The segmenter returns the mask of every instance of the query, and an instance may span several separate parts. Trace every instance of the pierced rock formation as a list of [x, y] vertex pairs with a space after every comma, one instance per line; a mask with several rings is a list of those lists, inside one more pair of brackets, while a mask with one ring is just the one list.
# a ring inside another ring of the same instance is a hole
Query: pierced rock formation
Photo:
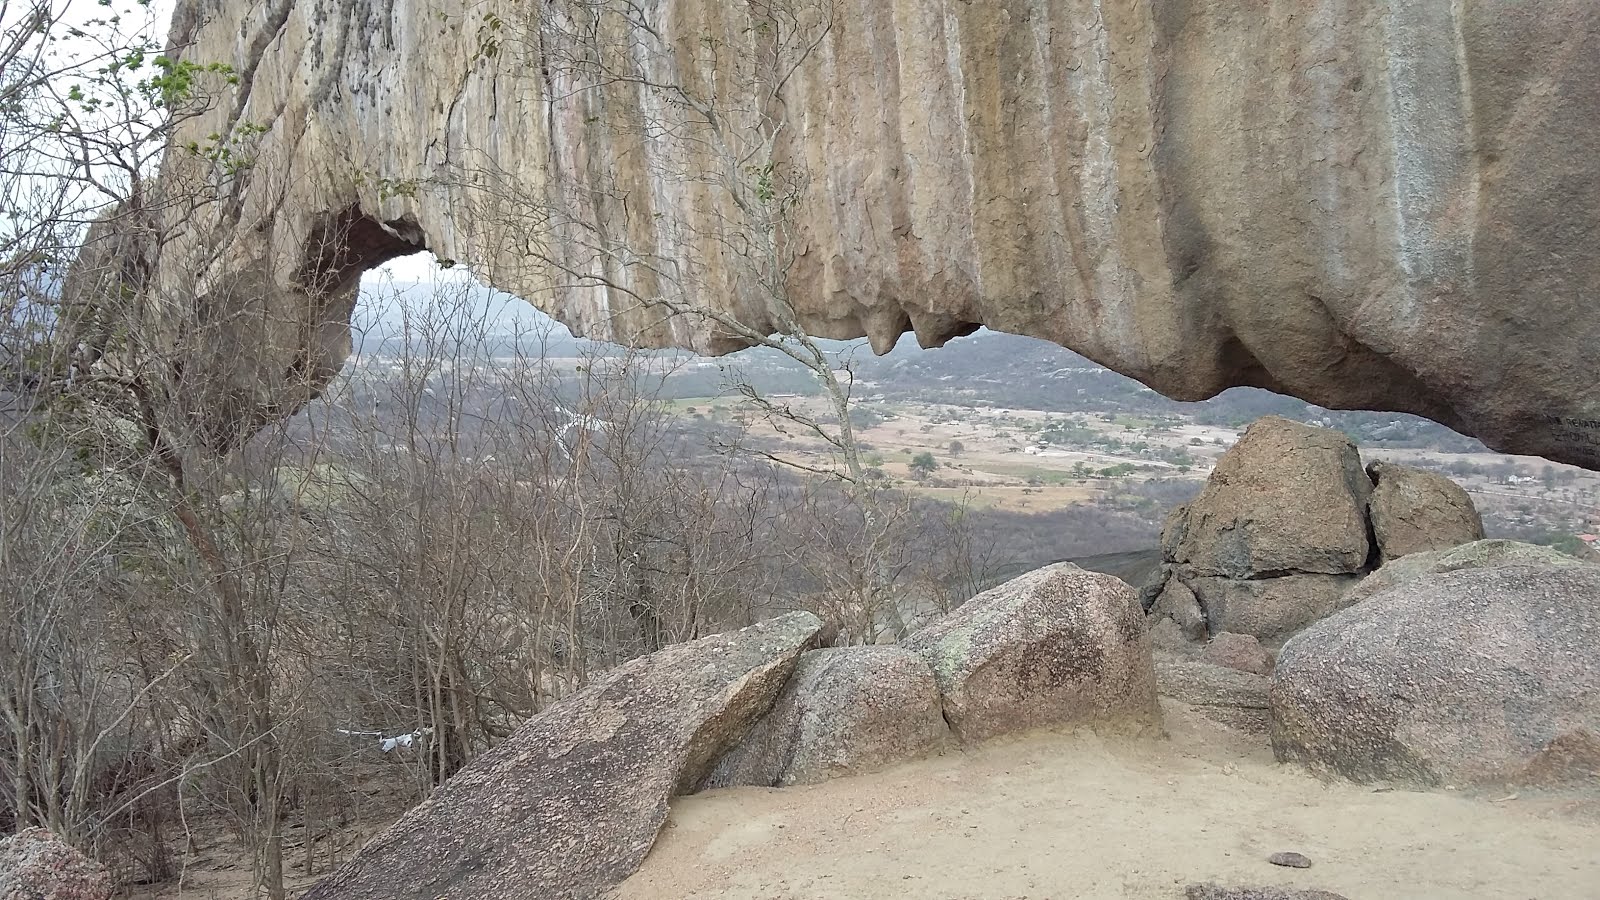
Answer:
[[1286, 643], [1271, 683], [1272, 744], [1279, 761], [1294, 761], [1360, 781], [1393, 780], [1426, 785], [1495, 785], [1544, 776], [1546, 770], [1581, 764], [1600, 767], [1600, 758], [1581, 752], [1600, 731], [1600, 565], [1567, 566], [1504, 565], [1423, 575], [1388, 589], [1306, 630]]
[[1159, 721], [1151, 645], [1137, 597], [1129, 586], [1112, 576], [1088, 572], [1070, 564], [1057, 564], [1031, 572], [974, 597], [947, 616], [908, 636], [900, 645], [921, 655], [932, 668], [943, 694], [944, 716], [958, 739], [967, 744], [1036, 727], [1083, 725], [1114, 730], [1138, 730]]
[[817, 639], [823, 624], [809, 613], [794, 613], [744, 629], [674, 646], [624, 664], [522, 726], [512, 737], [468, 765], [345, 864], [306, 893], [303, 900], [400, 900], [404, 898], [470, 897], [476, 900], [555, 897], [567, 899], [603, 897], [639, 866], [666, 820], [670, 796], [697, 790], [716, 763], [772, 705], [802, 655]]
[[837, 777], [862, 774], [938, 752], [952, 737], [943, 718], [939, 686], [931, 669], [920, 656], [902, 648], [873, 646], [814, 650], [803, 655], [793, 676], [771, 711], [754, 725], [748, 735], [717, 766], [706, 787], [742, 785], [783, 786], [815, 783]]
[[[1003, 4], [795, 0], [778, 29], [759, 17], [768, 4], [559, 0], [543, 4], [179, 0], [170, 38], [185, 59], [234, 65], [241, 83], [180, 130], [162, 173], [169, 189], [205, 184], [216, 198], [153, 212], [173, 235], [150, 274], [163, 302], [149, 339], [190, 343], [211, 439], [224, 442], [305, 402], [344, 361], [356, 276], [391, 257], [424, 249], [459, 262], [590, 336], [723, 352], [744, 341], [708, 315], [662, 316], [664, 304], [692, 299], [763, 333], [779, 327], [770, 292], [791, 297], [799, 324], [820, 337], [869, 336], [880, 351], [909, 327], [928, 346], [983, 326], [1059, 342], [1178, 399], [1202, 399], [1232, 385], [1261, 385], [1329, 407], [1395, 409], [1426, 415], [1506, 449], [1600, 469], [1600, 399], [1593, 390], [1594, 348], [1600, 345], [1600, 127], [1600, 26], [1589, 1], [1273, 5], [1247, 17], [1229, 2]], [[780, 272], [750, 268], [759, 259], [783, 260]], [[243, 164], [217, 165], [214, 144]]]

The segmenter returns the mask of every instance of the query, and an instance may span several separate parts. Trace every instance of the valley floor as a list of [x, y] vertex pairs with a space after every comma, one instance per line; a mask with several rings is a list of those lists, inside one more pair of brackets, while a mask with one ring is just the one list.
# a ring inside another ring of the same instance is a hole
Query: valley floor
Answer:
[[[1185, 884], [1196, 882], [1331, 889], [1355, 900], [1486, 898], [1557, 900], [1600, 898], [1600, 799], [1504, 793], [1474, 797], [1328, 782], [1274, 762], [1265, 741], [1213, 726], [1180, 705], [1167, 706], [1168, 739], [1121, 744], [1086, 735], [1042, 734], [957, 753], [877, 774], [801, 788], [721, 790], [676, 800], [668, 826], [641, 870], [622, 887], [622, 900], [908, 898], [935, 900], [1065, 900], [1069, 898], [1182, 898]], [[1315, 861], [1309, 870], [1278, 868], [1265, 859], [1285, 849], [1301, 852]]]

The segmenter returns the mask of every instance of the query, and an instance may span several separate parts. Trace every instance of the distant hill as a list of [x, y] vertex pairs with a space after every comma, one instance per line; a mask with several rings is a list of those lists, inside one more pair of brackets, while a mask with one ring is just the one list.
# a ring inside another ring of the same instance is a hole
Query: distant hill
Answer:
[[[1362, 446], [1427, 448], [1455, 452], [1484, 452], [1483, 444], [1428, 420], [1400, 413], [1333, 411], [1257, 388], [1232, 388], [1207, 401], [1186, 404], [1167, 398], [1072, 351], [1045, 341], [982, 329], [936, 350], [923, 350], [909, 333], [884, 357], [875, 356], [863, 341], [819, 341], [855, 372], [858, 397], [1108, 415], [1192, 417], [1201, 424], [1239, 428], [1264, 415], [1275, 414], [1344, 430]], [[424, 343], [419, 322], [466, 321], [491, 338], [484, 352], [492, 356], [510, 346], [552, 357], [620, 354], [616, 346], [574, 337], [569, 329], [520, 299], [460, 278], [435, 283], [391, 281], [364, 283], [362, 303], [356, 314], [356, 349], [363, 354], [393, 354], [406, 339]], [[768, 393], [805, 393], [812, 386], [803, 368], [774, 350], [757, 348], [726, 356], [714, 366], [691, 366], [665, 380], [663, 388], [666, 399], [700, 397], [726, 390], [730, 368]], [[680, 351], [652, 351], [653, 356], [685, 357]]]

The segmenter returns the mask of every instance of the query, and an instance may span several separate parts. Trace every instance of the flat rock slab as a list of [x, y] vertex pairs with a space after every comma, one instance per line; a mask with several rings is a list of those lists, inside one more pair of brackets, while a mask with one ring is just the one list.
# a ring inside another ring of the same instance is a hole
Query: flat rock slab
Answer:
[[1285, 576], [1255, 579], [1237, 579], [1217, 577], [1193, 577], [1190, 584], [1202, 607], [1207, 625], [1213, 634], [1226, 632], [1250, 635], [1265, 643], [1277, 643], [1348, 604], [1347, 593], [1359, 581], [1355, 575], [1293, 574]]
[[356, 857], [308, 891], [301, 900], [535, 900], [541, 898], [576, 900], [603, 896], [639, 867], [667, 816], [669, 797], [699, 788], [713, 765], [772, 705], [805, 650], [813, 644], [823, 624], [809, 613], [793, 613], [748, 628], [672, 647], [622, 665], [525, 724], [508, 740], [468, 765], [424, 802], [364, 847]]
[[1589, 564], [1549, 547], [1502, 539], [1487, 539], [1464, 544], [1443, 550], [1416, 552], [1388, 562], [1362, 580], [1345, 595], [1344, 605], [1355, 605], [1374, 595], [1422, 577], [1454, 571], [1512, 565], [1575, 566]]
[[1187, 887], [1185, 894], [1186, 900], [1349, 900], [1342, 895], [1328, 891], [1312, 889], [1311, 890], [1271, 887], [1230, 888], [1212, 884], [1192, 884]]
[[1156, 664], [1158, 687], [1160, 694], [1191, 706], [1211, 720], [1246, 733], [1265, 735], [1271, 730], [1268, 694], [1270, 682], [1267, 677], [1209, 663], [1162, 657]]

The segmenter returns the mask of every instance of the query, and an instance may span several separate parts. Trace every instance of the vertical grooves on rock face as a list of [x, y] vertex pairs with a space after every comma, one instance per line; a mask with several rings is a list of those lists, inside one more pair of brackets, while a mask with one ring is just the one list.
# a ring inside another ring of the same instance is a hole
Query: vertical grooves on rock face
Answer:
[[[284, 31], [294, 7], [294, 0], [277, 0], [277, 4], [266, 6], [266, 20], [247, 46], [242, 64], [237, 66], [239, 88], [232, 113], [228, 118], [229, 127], [237, 123], [248, 105], [257, 71], [267, 50]], [[203, 65], [216, 60], [195, 60]]]
[[1409, 281], [1395, 315], [1406, 327], [1420, 326], [1421, 304], [1447, 284], [1470, 290], [1474, 283], [1472, 245], [1478, 206], [1479, 164], [1470, 150], [1475, 144], [1466, 50], [1462, 28], [1463, 0], [1447, 3], [1387, 4], [1384, 16], [1388, 123], [1392, 143], [1396, 240], [1399, 267]]
[[1464, 30], [1465, 0], [1452, 0], [1451, 7], [1453, 49], [1458, 75], [1464, 144], [1463, 153], [1471, 153], [1466, 163], [1469, 173], [1464, 199], [1472, 225], [1464, 230], [1464, 278], [1466, 290], [1476, 292], [1476, 251], [1477, 223], [1480, 210], [1480, 194], [1482, 178], [1482, 162], [1472, 150], [1478, 146], [1469, 59]]

